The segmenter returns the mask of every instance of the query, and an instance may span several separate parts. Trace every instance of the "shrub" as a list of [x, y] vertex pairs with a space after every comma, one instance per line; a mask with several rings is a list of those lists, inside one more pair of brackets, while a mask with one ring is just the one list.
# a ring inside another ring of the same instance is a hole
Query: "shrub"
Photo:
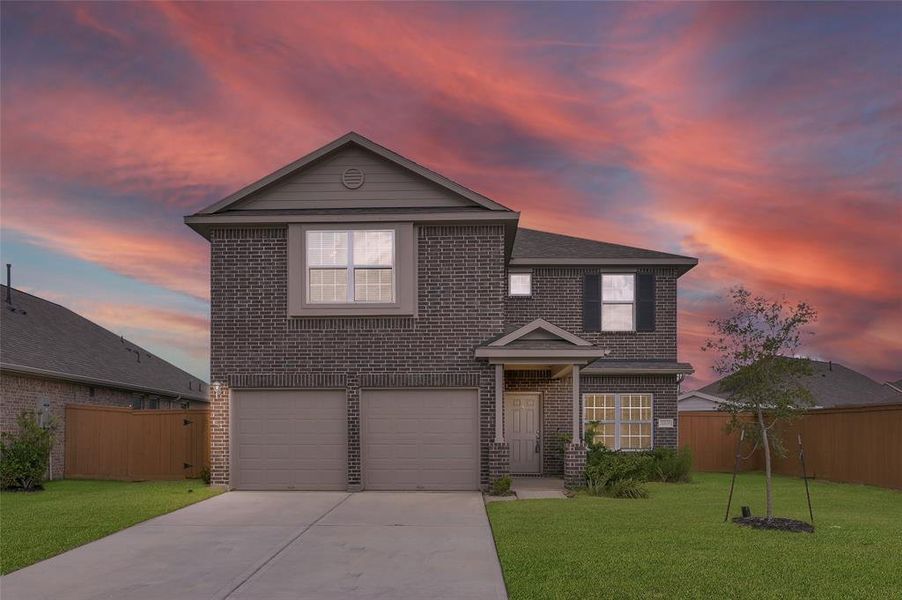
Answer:
[[605, 495], [616, 498], [629, 498], [633, 499], [640, 498], [647, 498], [649, 494], [646, 487], [638, 480], [631, 478], [627, 478], [611, 482], [605, 489]]
[[692, 465], [692, 459], [691, 450], [685, 446], [678, 450], [667, 448], [658, 448], [651, 452], [652, 464], [649, 479], [665, 482], [687, 482], [691, 480], [690, 473]]
[[211, 472], [209, 466], [202, 466], [200, 473], [200, 477], [204, 484], [209, 485], [211, 481]]
[[587, 487], [590, 494], [607, 496], [632, 498], [647, 497], [647, 491], [641, 483], [647, 480], [653, 461], [652, 456], [647, 453], [632, 453], [606, 450], [602, 445], [590, 449], [586, 467]]
[[506, 496], [511, 494], [511, 478], [508, 476], [503, 476], [493, 481], [489, 493], [493, 496]]
[[36, 413], [24, 410], [17, 418], [19, 431], [15, 433], [3, 433], [0, 437], [0, 486], [4, 489], [17, 489], [27, 491], [41, 489], [45, 474], [48, 470], [55, 429], [52, 423], [46, 427], [40, 426]]

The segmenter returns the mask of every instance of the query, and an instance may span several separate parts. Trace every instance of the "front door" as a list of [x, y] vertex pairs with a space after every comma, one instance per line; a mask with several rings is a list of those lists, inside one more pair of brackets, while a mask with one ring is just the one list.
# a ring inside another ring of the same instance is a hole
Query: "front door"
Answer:
[[538, 393], [507, 393], [505, 397], [505, 439], [509, 443], [511, 460], [510, 468], [512, 473], [541, 473], [541, 451], [540, 400]]

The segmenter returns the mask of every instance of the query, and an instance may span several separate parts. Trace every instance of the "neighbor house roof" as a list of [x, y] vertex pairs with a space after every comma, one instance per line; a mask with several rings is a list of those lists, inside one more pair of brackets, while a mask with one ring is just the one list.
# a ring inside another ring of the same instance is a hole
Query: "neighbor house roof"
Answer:
[[135, 344], [60, 305], [15, 289], [11, 289], [11, 303], [5, 303], [7, 286], [0, 286], [0, 330], [0, 368], [6, 371], [167, 396], [206, 401], [207, 386], [204, 382]]
[[537, 266], [542, 265], [652, 265], [656, 264], [677, 266], [684, 273], [697, 264], [696, 258], [640, 248], [524, 228], [517, 229], [512, 252], [511, 265]]
[[[820, 408], [895, 403], [902, 403], [902, 393], [901, 393], [839, 363], [827, 361], [819, 361], [799, 358], [791, 360], [808, 360], [812, 369], [812, 374], [803, 378], [802, 382], [812, 395], [815, 406]], [[695, 391], [717, 398], [728, 399], [729, 395], [720, 390], [720, 379]], [[696, 392], [688, 392], [683, 398]]]

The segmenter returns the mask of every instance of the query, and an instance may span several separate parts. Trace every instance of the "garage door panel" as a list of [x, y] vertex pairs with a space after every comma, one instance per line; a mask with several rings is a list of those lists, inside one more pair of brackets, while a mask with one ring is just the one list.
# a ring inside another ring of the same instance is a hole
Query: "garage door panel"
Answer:
[[368, 489], [430, 489], [434, 490], [479, 489], [479, 440], [478, 395], [475, 390], [406, 389], [402, 390], [364, 390], [362, 394], [364, 486]]
[[237, 489], [347, 489], [346, 397], [344, 391], [280, 390], [276, 391], [236, 391], [233, 400], [233, 481]]

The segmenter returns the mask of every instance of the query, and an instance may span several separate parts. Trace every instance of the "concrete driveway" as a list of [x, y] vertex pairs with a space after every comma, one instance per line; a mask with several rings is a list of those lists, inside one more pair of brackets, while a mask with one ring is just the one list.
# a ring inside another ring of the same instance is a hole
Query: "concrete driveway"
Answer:
[[0, 578], [2, 600], [59, 599], [216, 599], [251, 600], [367, 598], [390, 599], [506, 599], [505, 587], [480, 493], [302, 492], [230, 492], [138, 525]]

